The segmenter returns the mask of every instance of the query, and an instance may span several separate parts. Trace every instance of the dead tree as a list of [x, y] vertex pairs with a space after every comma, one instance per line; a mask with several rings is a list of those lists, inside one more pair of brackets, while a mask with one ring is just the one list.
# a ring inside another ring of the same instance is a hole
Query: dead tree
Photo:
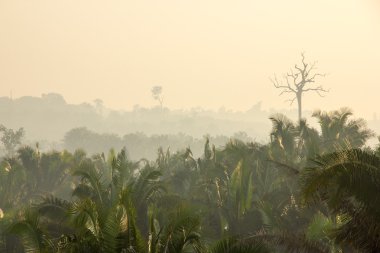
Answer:
[[[274, 79], [271, 80], [275, 87], [282, 90], [280, 94], [290, 93], [294, 96], [291, 99], [287, 100], [292, 105], [295, 100], [297, 100], [298, 106], [298, 119], [301, 120], [302, 116], [302, 97], [303, 93], [310, 91], [316, 92], [319, 96], [323, 97], [325, 92], [329, 92], [321, 86], [317, 86], [313, 85], [317, 77], [324, 77], [326, 74], [313, 73], [316, 69], [316, 62], [310, 64], [305, 62], [305, 58], [304, 53], [301, 54], [302, 60], [302, 66], [295, 65], [293, 69], [289, 72], [284, 75], [282, 81], [278, 80], [276, 75], [274, 75]], [[285, 80], [286, 84], [283, 84]]]

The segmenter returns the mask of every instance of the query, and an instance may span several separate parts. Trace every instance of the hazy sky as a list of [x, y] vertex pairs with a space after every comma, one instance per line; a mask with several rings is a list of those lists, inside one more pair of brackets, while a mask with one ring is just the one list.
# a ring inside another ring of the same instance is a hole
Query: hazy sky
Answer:
[[280, 108], [288, 106], [269, 81], [271, 75], [284, 73], [300, 59], [300, 53], [305, 50], [308, 61], [318, 60], [319, 70], [330, 74], [318, 83], [331, 90], [327, 97], [321, 99], [315, 94], [305, 95], [305, 109], [334, 109], [343, 106], [351, 106], [357, 114], [371, 118], [374, 111], [380, 112], [380, 0], [159, 0], [13, 0], [0, 0], [0, 96], [9, 96], [11, 89], [15, 98], [25, 95], [39, 96], [43, 93], [56, 92], [63, 94], [68, 102], [75, 103], [101, 98], [107, 106], [119, 109], [129, 109], [136, 104], [147, 106], [155, 104], [150, 92], [152, 85], [163, 85], [166, 105], [172, 108], [189, 108], [199, 106], [216, 109], [222, 106], [235, 110], [246, 110], [261, 99], [265, 108]]

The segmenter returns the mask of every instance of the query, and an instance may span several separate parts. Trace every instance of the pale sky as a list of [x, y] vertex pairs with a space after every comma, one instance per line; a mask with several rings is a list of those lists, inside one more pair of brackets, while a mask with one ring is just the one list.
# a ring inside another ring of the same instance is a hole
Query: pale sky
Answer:
[[331, 91], [324, 99], [309, 93], [304, 99], [304, 109], [336, 109], [342, 106], [351, 106], [357, 115], [370, 118], [376, 110], [380, 116], [380, 0], [151, 0], [0, 0], [0, 96], [9, 96], [11, 90], [14, 97], [28, 95], [39, 96], [43, 93], [54, 92], [61, 93], [69, 103], [89, 102], [100, 97], [106, 106], [117, 109], [130, 109], [136, 104], [151, 106], [155, 104], [150, 92], [152, 85], [163, 85], [165, 99], [164, 104], [171, 108], [189, 108], [199, 106], [216, 110], [222, 106], [234, 110], [247, 110], [258, 101], [262, 101], [265, 108], [288, 108], [284, 97], [278, 97], [279, 91], [274, 89], [268, 78], [275, 73], [281, 76], [300, 60], [300, 53], [304, 51], [309, 62], [317, 60], [320, 73], [330, 73], [326, 78], [320, 79], [319, 83]]

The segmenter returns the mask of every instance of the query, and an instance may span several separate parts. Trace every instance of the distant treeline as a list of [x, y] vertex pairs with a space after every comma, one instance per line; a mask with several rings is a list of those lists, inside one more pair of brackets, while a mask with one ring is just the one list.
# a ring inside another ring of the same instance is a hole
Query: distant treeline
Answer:
[[216, 147], [221, 147], [227, 143], [231, 137], [233, 139], [238, 139], [245, 142], [249, 142], [254, 141], [244, 132], [239, 132], [230, 137], [219, 135], [221, 136], [204, 136], [204, 138], [196, 138], [182, 133], [178, 134], [153, 135], [149, 136], [141, 132], [127, 134], [122, 137], [115, 134], [100, 134], [83, 127], [73, 129], [66, 133], [64, 139], [64, 148], [70, 151], [74, 151], [78, 149], [83, 149], [92, 154], [108, 152], [112, 148], [119, 150], [125, 147], [130, 158], [136, 160], [142, 157], [152, 160], [157, 156], [157, 151], [160, 147], [171, 150], [173, 152], [184, 150], [189, 147], [195, 156], [200, 156], [203, 152], [205, 139], [209, 139]]
[[[239, 139], [243, 141], [249, 141], [253, 140], [262, 143], [267, 142], [270, 125], [269, 117], [277, 113], [273, 111], [266, 111], [261, 108], [261, 103], [254, 104], [250, 110], [240, 112], [228, 110], [222, 107], [217, 111], [213, 111], [196, 108], [188, 110], [173, 110], [158, 107], [146, 108], [136, 105], [131, 111], [119, 111], [108, 109], [99, 98], [91, 103], [73, 104], [68, 104], [60, 94], [51, 93], [36, 97], [27, 96], [14, 99], [7, 97], [0, 97], [0, 124], [12, 129], [23, 128], [25, 135], [23, 143], [34, 146], [37, 141], [42, 152], [53, 149], [59, 150], [65, 148], [71, 151], [81, 147], [91, 154], [108, 151], [111, 147], [118, 149], [126, 147], [131, 158], [136, 159], [143, 157], [150, 159], [155, 157], [158, 147], [169, 148], [173, 152], [190, 147], [195, 155], [200, 155], [203, 151], [203, 143], [207, 136], [217, 148], [222, 146], [231, 138]], [[367, 125], [376, 132], [380, 131], [378, 121], [369, 121]], [[308, 123], [314, 127], [318, 126], [318, 118], [308, 118]], [[296, 111], [282, 111], [290, 118], [296, 119]], [[4, 150], [0, 149], [0, 155], [4, 154]], [[310, 111], [303, 114], [311, 116]]]
[[[256, 104], [246, 111], [232, 111], [222, 107], [216, 111], [207, 110], [200, 108], [194, 108], [187, 110], [175, 110], [157, 107], [147, 108], [137, 105], [131, 110], [118, 111], [107, 108], [101, 100], [97, 99], [90, 103], [84, 103], [75, 105], [67, 103], [61, 94], [50, 93], [37, 97], [27, 96], [14, 99], [7, 97], [0, 97], [0, 124], [15, 129], [24, 127], [27, 139], [31, 141], [45, 141], [51, 143], [59, 144], [64, 136], [69, 130], [80, 127], [85, 127], [97, 133], [114, 133], [120, 135], [139, 132], [149, 135], [161, 135], [182, 133], [201, 139], [206, 134], [214, 136], [222, 135], [231, 136], [236, 132], [243, 131], [257, 140], [266, 140], [270, 123], [267, 119], [275, 111], [266, 111], [261, 108], [261, 103]], [[291, 117], [296, 115], [296, 111], [282, 111], [287, 115]]]

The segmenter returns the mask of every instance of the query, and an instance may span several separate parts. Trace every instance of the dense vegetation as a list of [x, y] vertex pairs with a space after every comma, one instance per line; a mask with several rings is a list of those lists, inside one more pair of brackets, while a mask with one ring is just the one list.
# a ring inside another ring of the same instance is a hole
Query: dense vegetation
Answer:
[[132, 162], [124, 148], [119, 152], [112, 150], [106, 155], [102, 153], [90, 157], [82, 150], [41, 152], [38, 147], [22, 147], [2, 159], [0, 167], [0, 249], [5, 252], [125, 252], [173, 253], [180, 252], [255, 252], [380, 252], [380, 198], [378, 194], [380, 186], [380, 153], [378, 149], [365, 147], [366, 141], [375, 134], [359, 119], [351, 119], [352, 114], [347, 108], [328, 113], [322, 112], [313, 113], [319, 122], [320, 129], [311, 128], [305, 121], [294, 123], [283, 115], [275, 115], [270, 118], [272, 125], [269, 143], [263, 144], [232, 139], [221, 148], [217, 148], [206, 139], [203, 155], [197, 159], [189, 148], [175, 153], [159, 148], [155, 162], [144, 159]]
[[[106, 152], [112, 148], [118, 150], [125, 148], [128, 150], [128, 156], [130, 159], [137, 160], [143, 157], [150, 160], [155, 160], [157, 153], [157, 149], [161, 147], [169, 147], [171, 152], [175, 152], [190, 147], [194, 156], [201, 156], [203, 153], [204, 140], [207, 138], [217, 147], [222, 147], [230, 138], [222, 135], [218, 136], [213, 136], [207, 135], [202, 138], [195, 138], [189, 135], [183, 133], [155, 135], [148, 136], [141, 132], [127, 134], [122, 137], [120, 137], [114, 134], [100, 134], [85, 128], [75, 128], [66, 133], [63, 140], [63, 144], [65, 149], [72, 152], [78, 149], [82, 149], [86, 150], [86, 153], [91, 154]], [[249, 142], [253, 140], [244, 132], [237, 132], [231, 137], [245, 142]]]

